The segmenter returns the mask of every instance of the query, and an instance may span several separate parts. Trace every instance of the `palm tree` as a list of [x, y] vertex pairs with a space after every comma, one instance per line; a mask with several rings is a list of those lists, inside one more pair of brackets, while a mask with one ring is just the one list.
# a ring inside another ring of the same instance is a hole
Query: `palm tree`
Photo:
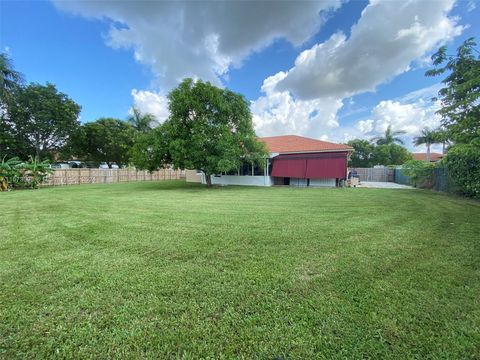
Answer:
[[3, 101], [8, 98], [8, 97], [23, 81], [23, 76], [18, 72], [14, 70], [11, 60], [5, 53], [1, 53], [0, 56], [0, 100]]
[[141, 132], [146, 132], [151, 129], [158, 123], [154, 116], [153, 115], [148, 113], [142, 114], [140, 110], [136, 107], [132, 107], [132, 114], [129, 116], [128, 121], [135, 129]]
[[436, 143], [441, 143], [442, 145], [442, 154], [445, 154], [446, 152], [446, 147], [449, 143], [449, 139], [450, 141], [448, 134], [446, 130], [442, 128], [440, 128], [434, 131], [434, 135], [436, 139]]
[[430, 149], [431, 145], [437, 143], [437, 141], [436, 132], [428, 129], [429, 128], [424, 128], [422, 131], [420, 136], [414, 138], [414, 145], [417, 146], [423, 145], [425, 144], [427, 148], [426, 159], [427, 162], [430, 162]]
[[391, 125], [389, 125], [386, 130], [384, 135], [382, 136], [378, 136], [371, 139], [371, 141], [377, 144], [378, 145], [389, 145], [395, 143], [404, 144], [403, 140], [402, 140], [396, 135], [401, 135], [406, 133], [405, 131], [401, 130], [396, 131], [392, 131]]

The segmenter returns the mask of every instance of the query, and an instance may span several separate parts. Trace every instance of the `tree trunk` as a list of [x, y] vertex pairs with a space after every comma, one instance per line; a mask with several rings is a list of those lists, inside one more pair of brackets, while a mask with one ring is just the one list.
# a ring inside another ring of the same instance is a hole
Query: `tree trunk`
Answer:
[[209, 187], [209, 189], [212, 185], [211, 179], [211, 175], [209, 174], [205, 174], [205, 176], [207, 187]]
[[41, 153], [40, 145], [37, 144], [35, 147], [35, 159], [38, 161], [40, 161], [40, 151]]
[[446, 143], [445, 140], [442, 144], [442, 154], [445, 154], [446, 147]]
[[426, 158], [427, 162], [430, 162], [430, 144], [427, 144], [427, 151]]

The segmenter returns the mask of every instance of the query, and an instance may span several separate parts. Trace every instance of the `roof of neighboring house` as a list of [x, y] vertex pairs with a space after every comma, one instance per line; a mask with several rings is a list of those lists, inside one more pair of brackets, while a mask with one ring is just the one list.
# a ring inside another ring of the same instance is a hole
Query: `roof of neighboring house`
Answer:
[[353, 148], [347, 145], [328, 142], [310, 138], [294, 135], [283, 135], [285, 136], [260, 137], [259, 140], [265, 143], [269, 151], [275, 153], [292, 153], [315, 152], [342, 151], [353, 151]]
[[[427, 154], [425, 153], [412, 153], [412, 156], [414, 160], [428, 161], [427, 160]], [[443, 154], [431, 152], [430, 155], [430, 162], [436, 162], [442, 159], [444, 155]]]

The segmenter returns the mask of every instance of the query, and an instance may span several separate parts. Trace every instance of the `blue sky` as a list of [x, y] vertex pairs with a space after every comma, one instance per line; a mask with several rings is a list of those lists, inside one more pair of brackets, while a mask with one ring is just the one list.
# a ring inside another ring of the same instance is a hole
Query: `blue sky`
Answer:
[[480, 35], [480, 8], [476, 2], [447, 0], [429, 1], [413, 1], [406, 5], [399, 1], [380, 2], [327, 0], [316, 2], [279, 3], [161, 2], [95, 2], [1, 1], [0, 6], [0, 48], [10, 54], [16, 68], [24, 74], [27, 81], [43, 83], [52, 82], [82, 106], [81, 121], [91, 121], [104, 116], [125, 118], [132, 104], [153, 113], [162, 120], [168, 115], [166, 94], [182, 78], [188, 76], [207, 80], [243, 94], [250, 102], [257, 132], [261, 135], [298, 134], [333, 141], [345, 141], [356, 137], [369, 138], [384, 130], [389, 125], [407, 130], [406, 143], [411, 148], [411, 138], [424, 127], [437, 127], [440, 121], [434, 113], [438, 106], [430, 101], [439, 79], [424, 77], [429, 57], [441, 44], [447, 44], [451, 53], [466, 38]]

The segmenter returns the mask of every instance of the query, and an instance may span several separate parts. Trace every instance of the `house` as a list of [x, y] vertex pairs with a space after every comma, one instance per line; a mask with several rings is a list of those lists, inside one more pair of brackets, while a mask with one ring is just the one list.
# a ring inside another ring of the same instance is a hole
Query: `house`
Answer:
[[[444, 154], [437, 153], [433, 152], [431, 152], [430, 155], [430, 162], [434, 163], [440, 161], [444, 156]], [[412, 153], [412, 156], [414, 160], [428, 161], [427, 160], [427, 153]]]
[[[242, 185], [265, 186], [279, 185], [302, 186], [321, 186], [334, 187], [339, 185], [341, 180], [345, 180], [347, 176], [347, 167], [348, 157], [354, 149], [350, 146], [328, 142], [310, 138], [292, 135], [258, 138], [265, 143], [269, 153], [262, 167], [255, 166], [245, 163], [238, 170], [212, 176], [212, 184], [223, 185]], [[186, 178], [188, 182], [200, 182], [205, 183], [205, 179], [202, 173], [196, 170], [186, 170]]]

